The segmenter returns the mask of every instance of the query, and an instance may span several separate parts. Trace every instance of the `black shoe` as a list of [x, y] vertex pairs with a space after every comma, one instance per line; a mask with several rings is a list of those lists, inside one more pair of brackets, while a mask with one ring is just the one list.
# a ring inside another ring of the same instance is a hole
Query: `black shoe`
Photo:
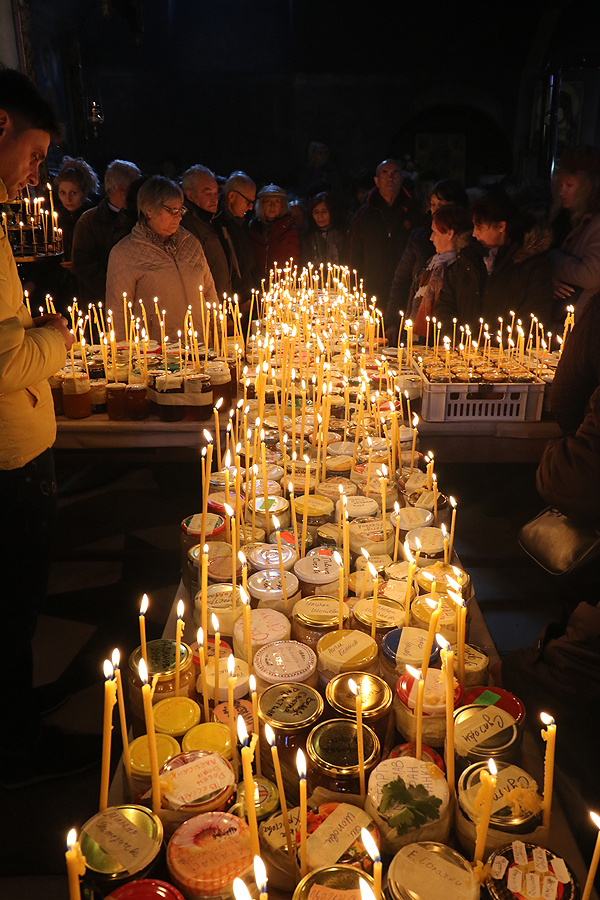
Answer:
[[0, 786], [9, 789], [15, 789], [83, 772], [99, 764], [102, 754], [102, 736], [95, 734], [86, 734], [64, 731], [56, 726], [43, 723], [39, 738], [33, 746], [22, 748], [21, 753], [16, 756], [0, 753]]
[[39, 712], [42, 716], [52, 713], [63, 705], [71, 696], [71, 689], [59, 681], [47, 683], [34, 688], [34, 697]]

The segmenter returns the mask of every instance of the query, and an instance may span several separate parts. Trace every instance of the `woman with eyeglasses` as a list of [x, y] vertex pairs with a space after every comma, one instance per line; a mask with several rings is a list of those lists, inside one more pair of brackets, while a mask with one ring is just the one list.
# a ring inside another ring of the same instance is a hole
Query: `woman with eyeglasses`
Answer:
[[107, 275], [106, 308], [112, 310], [117, 341], [125, 336], [123, 301], [123, 292], [133, 304], [132, 311], [136, 317], [140, 312], [138, 300], [144, 301], [150, 338], [160, 341], [160, 324], [155, 312], [154, 298], [157, 298], [159, 309], [166, 311], [166, 331], [173, 336], [182, 328], [187, 309], [191, 305], [196, 325], [200, 326], [200, 286], [206, 303], [212, 303], [218, 300], [211, 273], [199, 241], [179, 224], [185, 211], [182, 189], [172, 181], [162, 176], [152, 176], [140, 188], [137, 199], [138, 220], [131, 233], [114, 246], [110, 254]]

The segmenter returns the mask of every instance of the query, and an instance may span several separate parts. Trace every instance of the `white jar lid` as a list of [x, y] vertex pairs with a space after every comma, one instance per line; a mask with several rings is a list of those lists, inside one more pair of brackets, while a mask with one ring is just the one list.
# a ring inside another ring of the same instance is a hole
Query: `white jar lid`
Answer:
[[332, 454], [326, 457], [326, 471], [333, 473], [343, 471], [349, 471], [352, 466], [353, 458], [351, 455], [341, 454]]
[[[249, 688], [249, 668], [246, 662], [238, 658], [234, 658], [235, 664], [234, 674], [236, 679], [234, 687], [234, 699], [241, 699], [247, 696]], [[219, 654], [219, 684], [218, 701], [223, 702], [228, 700], [228, 659], [229, 655]], [[212, 698], [215, 690], [215, 657], [211, 656], [207, 662], [205, 670], [208, 695]], [[201, 689], [202, 684], [201, 678], [197, 678], [197, 689]]]
[[256, 653], [253, 664], [257, 677], [270, 684], [275, 684], [307, 680], [316, 671], [317, 657], [313, 650], [307, 646], [297, 641], [278, 641], [266, 645]]
[[421, 546], [421, 553], [430, 557], [438, 554], [443, 553], [444, 545], [443, 533], [440, 528], [426, 526], [414, 529], [408, 532], [406, 538], [408, 542], [411, 553], [416, 554], [418, 548], [416, 542], [417, 538], [420, 542]]
[[390, 521], [395, 529], [398, 518], [400, 522], [400, 531], [406, 532], [417, 528], [430, 526], [433, 521], [433, 513], [427, 509], [408, 506], [399, 509], [398, 513], [394, 512], [390, 513]]
[[[285, 498], [278, 496], [267, 496], [268, 511], [270, 516], [274, 515], [278, 517], [289, 510], [289, 503]], [[250, 499], [248, 503], [248, 507], [251, 513], [253, 504], [257, 513], [265, 514], [265, 495], [259, 496], [257, 492], [255, 504], [254, 505]]]
[[326, 497], [336, 503], [340, 498], [340, 485], [346, 497], [354, 497], [357, 493], [357, 486], [349, 479], [334, 475], [319, 484], [314, 490], [317, 495]]
[[[262, 600], [279, 600], [283, 598], [283, 588], [279, 569], [275, 569], [271, 568], [257, 572], [248, 578], [248, 589], [252, 597]], [[288, 598], [296, 594], [299, 589], [299, 584], [298, 579], [294, 573], [285, 571], [285, 585]]]
[[[250, 618], [250, 626], [252, 647], [254, 653], [263, 646], [274, 641], [289, 640], [291, 628], [290, 620], [281, 612], [267, 608], [251, 609]], [[243, 616], [237, 619], [233, 630], [234, 650], [238, 645], [246, 651], [244, 643], [244, 624]]]
[[354, 442], [345, 441], [347, 442], [340, 441], [329, 444], [327, 449], [329, 454], [333, 456], [348, 456], [353, 460], [354, 450]]
[[[254, 569], [260, 570], [273, 569], [278, 569], [280, 557], [277, 546], [269, 543], [263, 543], [254, 547], [247, 553], [248, 561]], [[282, 541], [281, 546], [281, 561], [284, 569], [290, 571], [297, 560], [298, 556], [294, 547]]]
[[[376, 516], [379, 511], [379, 506], [375, 497], [357, 496], [347, 496], [347, 509], [349, 518], [352, 519], [360, 517], [367, 517]], [[341, 501], [338, 499], [336, 506], [336, 514], [339, 514], [339, 505]]]
[[294, 572], [299, 580], [309, 584], [315, 584], [319, 585], [328, 584], [336, 581], [339, 577], [339, 567], [335, 560], [330, 556], [324, 556], [314, 555], [309, 557], [305, 557], [297, 561], [294, 566]]

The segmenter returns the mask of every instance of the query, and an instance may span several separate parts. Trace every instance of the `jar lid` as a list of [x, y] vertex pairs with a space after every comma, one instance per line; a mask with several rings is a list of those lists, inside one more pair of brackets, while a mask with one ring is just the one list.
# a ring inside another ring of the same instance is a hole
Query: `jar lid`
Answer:
[[[236, 474], [237, 471], [235, 466], [230, 466], [219, 471], [213, 472], [210, 473], [210, 484], [224, 488], [226, 479], [226, 473], [228, 477], [230, 489], [235, 484]], [[243, 480], [245, 476], [245, 469], [240, 467], [240, 474]], [[234, 504], [235, 502], [235, 494], [234, 496]]]
[[361, 896], [360, 887], [362, 881], [373, 891], [373, 880], [361, 869], [346, 865], [335, 865], [326, 867], [320, 867], [309, 873], [299, 882], [294, 891], [292, 900], [308, 900], [309, 896], [316, 896], [357, 898]]
[[235, 787], [235, 775], [229, 762], [217, 753], [196, 750], [194, 751], [184, 751], [167, 762], [160, 771], [161, 780], [165, 782], [162, 795], [169, 808], [177, 810], [181, 809], [203, 811], [197, 808], [216, 803], [218, 805], [231, 795]]
[[340, 442], [335, 442], [328, 445], [328, 453], [333, 456], [349, 456], [352, 460], [354, 452], [354, 442], [346, 441], [347, 442], [339, 441]]
[[326, 686], [326, 699], [336, 715], [346, 717], [356, 717], [356, 697], [349, 686], [349, 680], [353, 680], [360, 686], [362, 711], [363, 719], [371, 721], [377, 720], [386, 714], [392, 705], [393, 695], [390, 687], [381, 677], [367, 673], [359, 674], [353, 673], [344, 673], [334, 677]]
[[[331, 454], [326, 457], [326, 471], [332, 473], [350, 471], [353, 463], [353, 456], [344, 454]], [[343, 481], [344, 485], [344, 493], [348, 496], [355, 496], [357, 492], [357, 486], [347, 478], [342, 479], [338, 477], [330, 480], [338, 482]], [[333, 444], [328, 444], [328, 452]], [[338, 498], [339, 496], [339, 488], [338, 490]]]
[[[271, 568], [254, 573], [248, 580], [248, 590], [252, 597], [262, 600], [269, 600], [274, 601], [283, 599], [283, 587], [280, 570]], [[284, 575], [287, 598], [292, 598], [299, 591], [299, 584], [298, 579], [294, 573], [285, 571]]]
[[[207, 572], [209, 579], [214, 582], [224, 582], [232, 580], [233, 558], [230, 553], [229, 556], [221, 556], [209, 561]], [[238, 558], [236, 561], [236, 580], [240, 580], [242, 573], [242, 566]]]
[[[424, 651], [428, 633], [423, 629], [409, 626], [405, 626], [394, 630], [383, 636], [381, 647], [385, 658], [395, 667], [402, 667], [408, 664], [420, 668], [422, 664]], [[428, 666], [435, 666], [439, 660], [440, 652], [439, 645], [434, 640]]]
[[[214, 513], [207, 513], [206, 518], [206, 540], [209, 540], [211, 536], [221, 534], [225, 529], [225, 521], [223, 517]], [[188, 517], [183, 520], [181, 524], [181, 529], [188, 535], [196, 537], [200, 540], [202, 528], [202, 514], [200, 513]]]
[[278, 517], [289, 510], [289, 503], [284, 497], [278, 496], [266, 496], [267, 505], [265, 505], [265, 497], [257, 495], [254, 503], [251, 498], [248, 501], [248, 507], [250, 514], [254, 508], [257, 513], [264, 514], [267, 507], [270, 516], [274, 515]]
[[[357, 729], [357, 723], [345, 718], [329, 720], [315, 726], [308, 736], [306, 743], [306, 748], [309, 759], [327, 772], [340, 776], [351, 776], [358, 775], [359, 769]], [[364, 766], [367, 771], [379, 758], [380, 744], [376, 735], [367, 725], [363, 725]]]
[[[234, 699], [234, 713], [237, 719], [240, 715], [243, 719], [247, 730], [249, 734], [253, 732], [253, 713], [252, 704], [249, 700], [243, 699]], [[219, 704], [213, 709], [212, 715], [213, 721], [223, 724], [229, 728], [229, 707], [227, 701]]]
[[[232, 551], [231, 545], [221, 541], [211, 541], [206, 543], [208, 547], [208, 560], [209, 564], [214, 559], [231, 557]], [[196, 544], [188, 550], [188, 562], [196, 566], [201, 565], [203, 549], [202, 544]]]
[[323, 699], [317, 691], [309, 685], [300, 683], [291, 683], [287, 684], [274, 684], [267, 688], [258, 698], [258, 710], [260, 720], [278, 731], [294, 731], [312, 725], [317, 722], [323, 713], [324, 705]]
[[[337, 626], [339, 622], [339, 601], [326, 597], [320, 597], [312, 596], [299, 600], [295, 605], [293, 611], [293, 617], [303, 624], [310, 627], [323, 628]], [[348, 612], [344, 603], [343, 614], [346, 620]]]
[[[442, 773], [445, 773], [445, 767], [444, 762], [440, 755], [430, 747], [422, 746], [422, 759], [435, 765], [439, 768]], [[393, 758], [407, 756], [413, 757], [415, 750], [415, 742], [396, 745], [390, 752], [388, 758]]]
[[[396, 757], [379, 763], [368, 778], [367, 809], [374, 808], [377, 812], [375, 822], [380, 816], [391, 831], [398, 831], [398, 836], [403, 836], [403, 840], [410, 841], [410, 830], [416, 831], [433, 821], [440, 821], [448, 808], [450, 797], [449, 788], [443, 773], [433, 764], [411, 757]], [[390, 786], [401, 781], [406, 788], [419, 786], [419, 799], [423, 801], [430, 800], [435, 802], [427, 804], [428, 812], [424, 812], [418, 820], [411, 816], [412, 824], [408, 826], [404, 820], [398, 825], [393, 824], [394, 817], [398, 812], [398, 803], [393, 801], [385, 806], [386, 812], [381, 811], [383, 797], [390, 792]]]
[[307, 836], [306, 848], [307, 868], [311, 870], [333, 864], [353, 866], [372, 873], [373, 865], [371, 858], [361, 838], [361, 831], [364, 827], [370, 834], [378, 850], [380, 846], [379, 829], [368, 814], [362, 809], [348, 803], [329, 802], [307, 810]]
[[235, 509], [238, 499], [236, 494], [231, 492], [227, 496], [224, 491], [212, 491], [208, 494], [207, 501], [207, 508], [209, 512], [224, 517], [226, 513], [225, 504], [226, 503]]
[[404, 560], [386, 565], [384, 572], [386, 577], [391, 580], [397, 580], [405, 583], [408, 577], [408, 573], [409, 563]]
[[372, 517], [360, 517], [350, 522], [349, 527], [350, 545], [352, 552], [358, 555], [362, 549], [366, 549], [372, 554], [390, 552], [393, 548], [395, 534], [389, 522], [386, 529], [387, 539], [384, 543], [383, 520]]
[[448, 596], [437, 592], [433, 603], [433, 607], [427, 602], [432, 600], [431, 594], [423, 594], [417, 597], [413, 602], [411, 606], [411, 610], [415, 617], [426, 624], [428, 626], [433, 612], [441, 599], [441, 613], [438, 623], [438, 629], [446, 631], [456, 631], [456, 605]]
[[429, 527], [433, 522], [433, 513], [429, 510], [411, 506], [399, 508], [398, 512], [395, 511], [390, 514], [390, 522], [395, 529], [398, 520], [400, 523], [400, 532], [407, 532], [420, 527]]
[[[148, 735], [144, 734], [132, 741], [129, 745], [129, 751], [132, 775], [148, 779], [151, 775], [150, 756]], [[172, 735], [157, 733], [156, 738], [157, 755], [159, 768], [163, 766], [169, 759], [181, 752], [180, 744]]]
[[462, 707], [455, 711], [454, 717], [455, 723], [455, 750], [459, 755], [476, 760], [494, 757], [514, 746], [518, 739], [518, 730], [514, 719], [507, 711], [494, 707], [488, 707], [477, 704]]
[[175, 696], [166, 698], [153, 705], [154, 726], [157, 732], [163, 733], [173, 736], [183, 735], [201, 721], [201, 711], [199, 705], [189, 697]]
[[108, 895], [105, 900], [184, 900], [183, 896], [179, 890], [171, 884], [161, 880], [153, 879], [139, 879], [139, 880], [122, 885]]
[[[166, 681], [175, 675], [176, 665], [176, 640], [159, 639], [147, 642], [147, 660], [148, 678], [150, 682], [156, 674], [159, 681]], [[180, 646], [180, 670], [182, 674], [192, 666], [192, 652], [189, 646], [181, 641]], [[141, 647], [137, 647], [129, 657], [129, 667], [135, 677], [139, 677], [139, 664], [142, 657]]]
[[[490, 825], [496, 829], [514, 832], [533, 831], [543, 805], [543, 798], [539, 795], [537, 782], [523, 769], [510, 763], [497, 761], [497, 778], [491, 812]], [[474, 822], [479, 814], [475, 809], [475, 802], [481, 786], [481, 773], [488, 770], [488, 763], [481, 761], [470, 766], [461, 774], [457, 788], [458, 802], [465, 815]]]
[[[445, 716], [445, 705], [446, 687], [445, 678], [441, 677], [441, 670], [428, 668], [425, 681], [423, 704], [423, 714], [431, 716]], [[401, 702], [409, 709], [414, 711], [416, 706], [417, 690], [417, 680], [406, 671], [399, 678], [396, 687], [396, 693]], [[454, 682], [455, 691], [454, 696], [454, 708], [460, 707], [463, 697], [463, 688], [455, 677]]]
[[279, 465], [272, 463], [267, 463], [266, 468], [267, 475], [267, 479], [280, 483], [283, 478], [285, 473], [283, 467]]
[[[357, 496], [349, 496], [347, 499], [347, 511], [350, 519], [355, 519], [361, 517], [369, 517], [376, 516], [380, 510], [377, 502], [373, 497]], [[341, 501], [338, 499], [336, 506], [336, 513], [339, 513], [338, 505]]]
[[[279, 807], [279, 792], [276, 785], [262, 775], [254, 775], [254, 798], [257, 821], [261, 822], [276, 812]], [[238, 785], [236, 797], [238, 807], [239, 815], [245, 819], [247, 815], [246, 804], [245, 784], [242, 779]]]
[[359, 671], [367, 668], [374, 663], [378, 655], [378, 649], [377, 642], [368, 634], [355, 630], [337, 630], [323, 636], [317, 644], [318, 664], [319, 671], [327, 671], [337, 673], [355, 671]]
[[[269, 543], [262, 543], [252, 548], [247, 555], [248, 561], [253, 568], [261, 570], [270, 569], [276, 569], [279, 567], [280, 557], [279, 552], [277, 547]], [[281, 559], [284, 569], [290, 569], [298, 559], [296, 552], [294, 547], [282, 541], [281, 548]]]
[[[469, 644], [465, 644], [464, 649], [465, 671], [473, 673], [479, 672], [485, 675], [487, 680], [487, 671], [489, 667], [489, 655], [485, 649]], [[454, 653], [454, 659], [455, 673], [458, 669], [458, 645], [455, 643], [450, 647]], [[490, 692], [496, 693], [498, 689], [495, 686]], [[515, 720], [519, 720], [518, 714]], [[512, 713], [510, 707], [508, 711]], [[485, 684], [485, 680], [481, 683]]]
[[249, 827], [246, 822], [234, 815], [222, 812], [209, 812], [189, 819], [176, 830], [167, 847], [167, 862], [172, 878], [187, 896], [218, 896], [224, 892], [228, 895], [233, 879], [246, 873], [253, 863], [253, 854]]
[[107, 808], [90, 818], [82, 827], [79, 839], [82, 853], [85, 857], [87, 870], [97, 875], [112, 879], [126, 878], [144, 871], [156, 857], [161, 847], [163, 836], [163, 827], [160, 818], [145, 807], [129, 804], [124, 804]]
[[356, 565], [356, 571], [363, 571], [367, 569], [369, 562], [375, 568], [378, 574], [380, 574], [384, 572], [388, 566], [392, 564], [392, 559], [389, 554], [378, 554], [370, 556], [368, 560], [362, 554], [357, 558]]
[[415, 468], [411, 474], [409, 469], [403, 469], [402, 474], [402, 480], [404, 484], [404, 491], [406, 495], [411, 496], [417, 491], [425, 486], [427, 482], [427, 473]]
[[308, 517], [332, 516], [334, 507], [333, 501], [324, 496], [317, 496], [310, 494], [302, 494], [296, 497], [295, 502], [296, 519], [302, 519], [304, 515], [305, 509]]
[[[234, 671], [235, 680], [234, 689], [234, 699], [240, 699], [248, 695], [249, 685], [249, 668], [247, 663], [243, 660], [234, 657], [235, 666]], [[228, 700], [228, 657], [219, 654], [219, 689], [217, 702]], [[214, 697], [215, 691], [215, 658], [211, 657], [206, 664], [205, 671], [207, 688], [210, 698]], [[197, 693], [202, 694], [202, 686], [201, 677], [199, 676], [196, 683]]]
[[[233, 584], [220, 583], [208, 586], [206, 593], [208, 610], [216, 613], [218, 618], [220, 612], [233, 609]], [[242, 609], [240, 587], [239, 583], [236, 587], [236, 609], [241, 615]], [[200, 590], [196, 595], [195, 601], [195, 605], [200, 606], [202, 598]], [[210, 619], [209, 614], [209, 630], [212, 634]]]
[[374, 592], [375, 579], [379, 582], [379, 578], [374, 579], [368, 569], [361, 569], [350, 573], [348, 577], [348, 588], [349, 592], [357, 597], [372, 596]]
[[[404, 607], [392, 600], [384, 598], [378, 597], [376, 608], [376, 628], [383, 629], [399, 628], [404, 620]], [[356, 621], [362, 625], [370, 628], [372, 624], [374, 602], [372, 598], [357, 601], [353, 608], [353, 614]]]
[[325, 556], [313, 555], [313, 556], [301, 558], [294, 565], [294, 572], [299, 580], [308, 584], [318, 585], [329, 584], [336, 581], [339, 577], [339, 572], [340, 568], [334, 559], [330, 556]]
[[317, 658], [313, 650], [300, 642], [290, 640], [270, 643], [261, 648], [255, 655], [253, 663], [257, 677], [270, 684], [278, 684], [306, 680], [315, 672], [317, 664]]
[[403, 847], [395, 854], [388, 871], [388, 890], [391, 900], [429, 900], [443, 896], [446, 900], [479, 900], [480, 886], [470, 863], [456, 851], [441, 843], [433, 842], [415, 842]]
[[434, 578], [439, 589], [444, 590], [453, 589], [449, 584], [448, 579], [450, 578], [457, 582], [463, 590], [468, 584], [470, 579], [467, 573], [463, 570], [455, 566], [446, 565], [440, 560], [432, 565], [428, 565], [420, 568], [417, 573], [417, 582], [420, 588], [426, 591], [430, 591], [432, 580]]
[[464, 705], [476, 704], [495, 707], [504, 710], [510, 714], [518, 725], [523, 724], [525, 719], [525, 708], [521, 700], [507, 690], [497, 687], [488, 688], [484, 686], [471, 688], [466, 694], [465, 692]]
[[[579, 889], [572, 871], [563, 859], [545, 848], [519, 841], [514, 841], [493, 852], [488, 859], [489, 869], [484, 884], [492, 900], [512, 900], [526, 895], [527, 876], [547, 871], [546, 875], [559, 882], [558, 886], [552, 881], [548, 886], [551, 896], [557, 895], [563, 900], [575, 900], [579, 895]], [[531, 887], [537, 890], [537, 882]], [[541, 895], [540, 889], [537, 896]]]
[[204, 722], [194, 726], [185, 734], [182, 740], [182, 751], [202, 750], [207, 752], [216, 753], [230, 760], [232, 756], [231, 733], [228, 727], [221, 723], [215, 722]]
[[[280, 640], [285, 640], [289, 637], [290, 629], [290, 621], [281, 611], [264, 607], [259, 609], [250, 609], [250, 622], [251, 640], [253, 645], [262, 645]], [[234, 626], [234, 641], [241, 645], [244, 640], [244, 624], [243, 617], [239, 617]]]
[[[399, 605], [404, 609], [407, 589], [407, 582], [390, 579], [385, 581], [380, 582], [379, 589], [379, 600], [387, 599]], [[412, 598], [413, 589], [411, 585], [411, 592], [408, 598]]]
[[408, 532], [406, 536], [412, 555], [417, 554], [418, 547], [416, 541], [418, 539], [421, 545], [420, 549], [421, 559], [425, 557], [432, 557], [443, 553], [444, 547], [444, 542], [443, 533], [440, 528], [426, 526], [414, 529]]

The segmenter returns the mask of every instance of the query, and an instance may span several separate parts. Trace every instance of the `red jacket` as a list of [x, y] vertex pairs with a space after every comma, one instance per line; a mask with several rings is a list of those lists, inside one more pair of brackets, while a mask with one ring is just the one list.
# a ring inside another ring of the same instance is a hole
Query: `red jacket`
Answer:
[[299, 234], [290, 214], [285, 214], [268, 225], [256, 218], [251, 221], [249, 227], [256, 259], [259, 279], [268, 279], [269, 273], [276, 262], [280, 269], [291, 257], [300, 266], [300, 249]]

